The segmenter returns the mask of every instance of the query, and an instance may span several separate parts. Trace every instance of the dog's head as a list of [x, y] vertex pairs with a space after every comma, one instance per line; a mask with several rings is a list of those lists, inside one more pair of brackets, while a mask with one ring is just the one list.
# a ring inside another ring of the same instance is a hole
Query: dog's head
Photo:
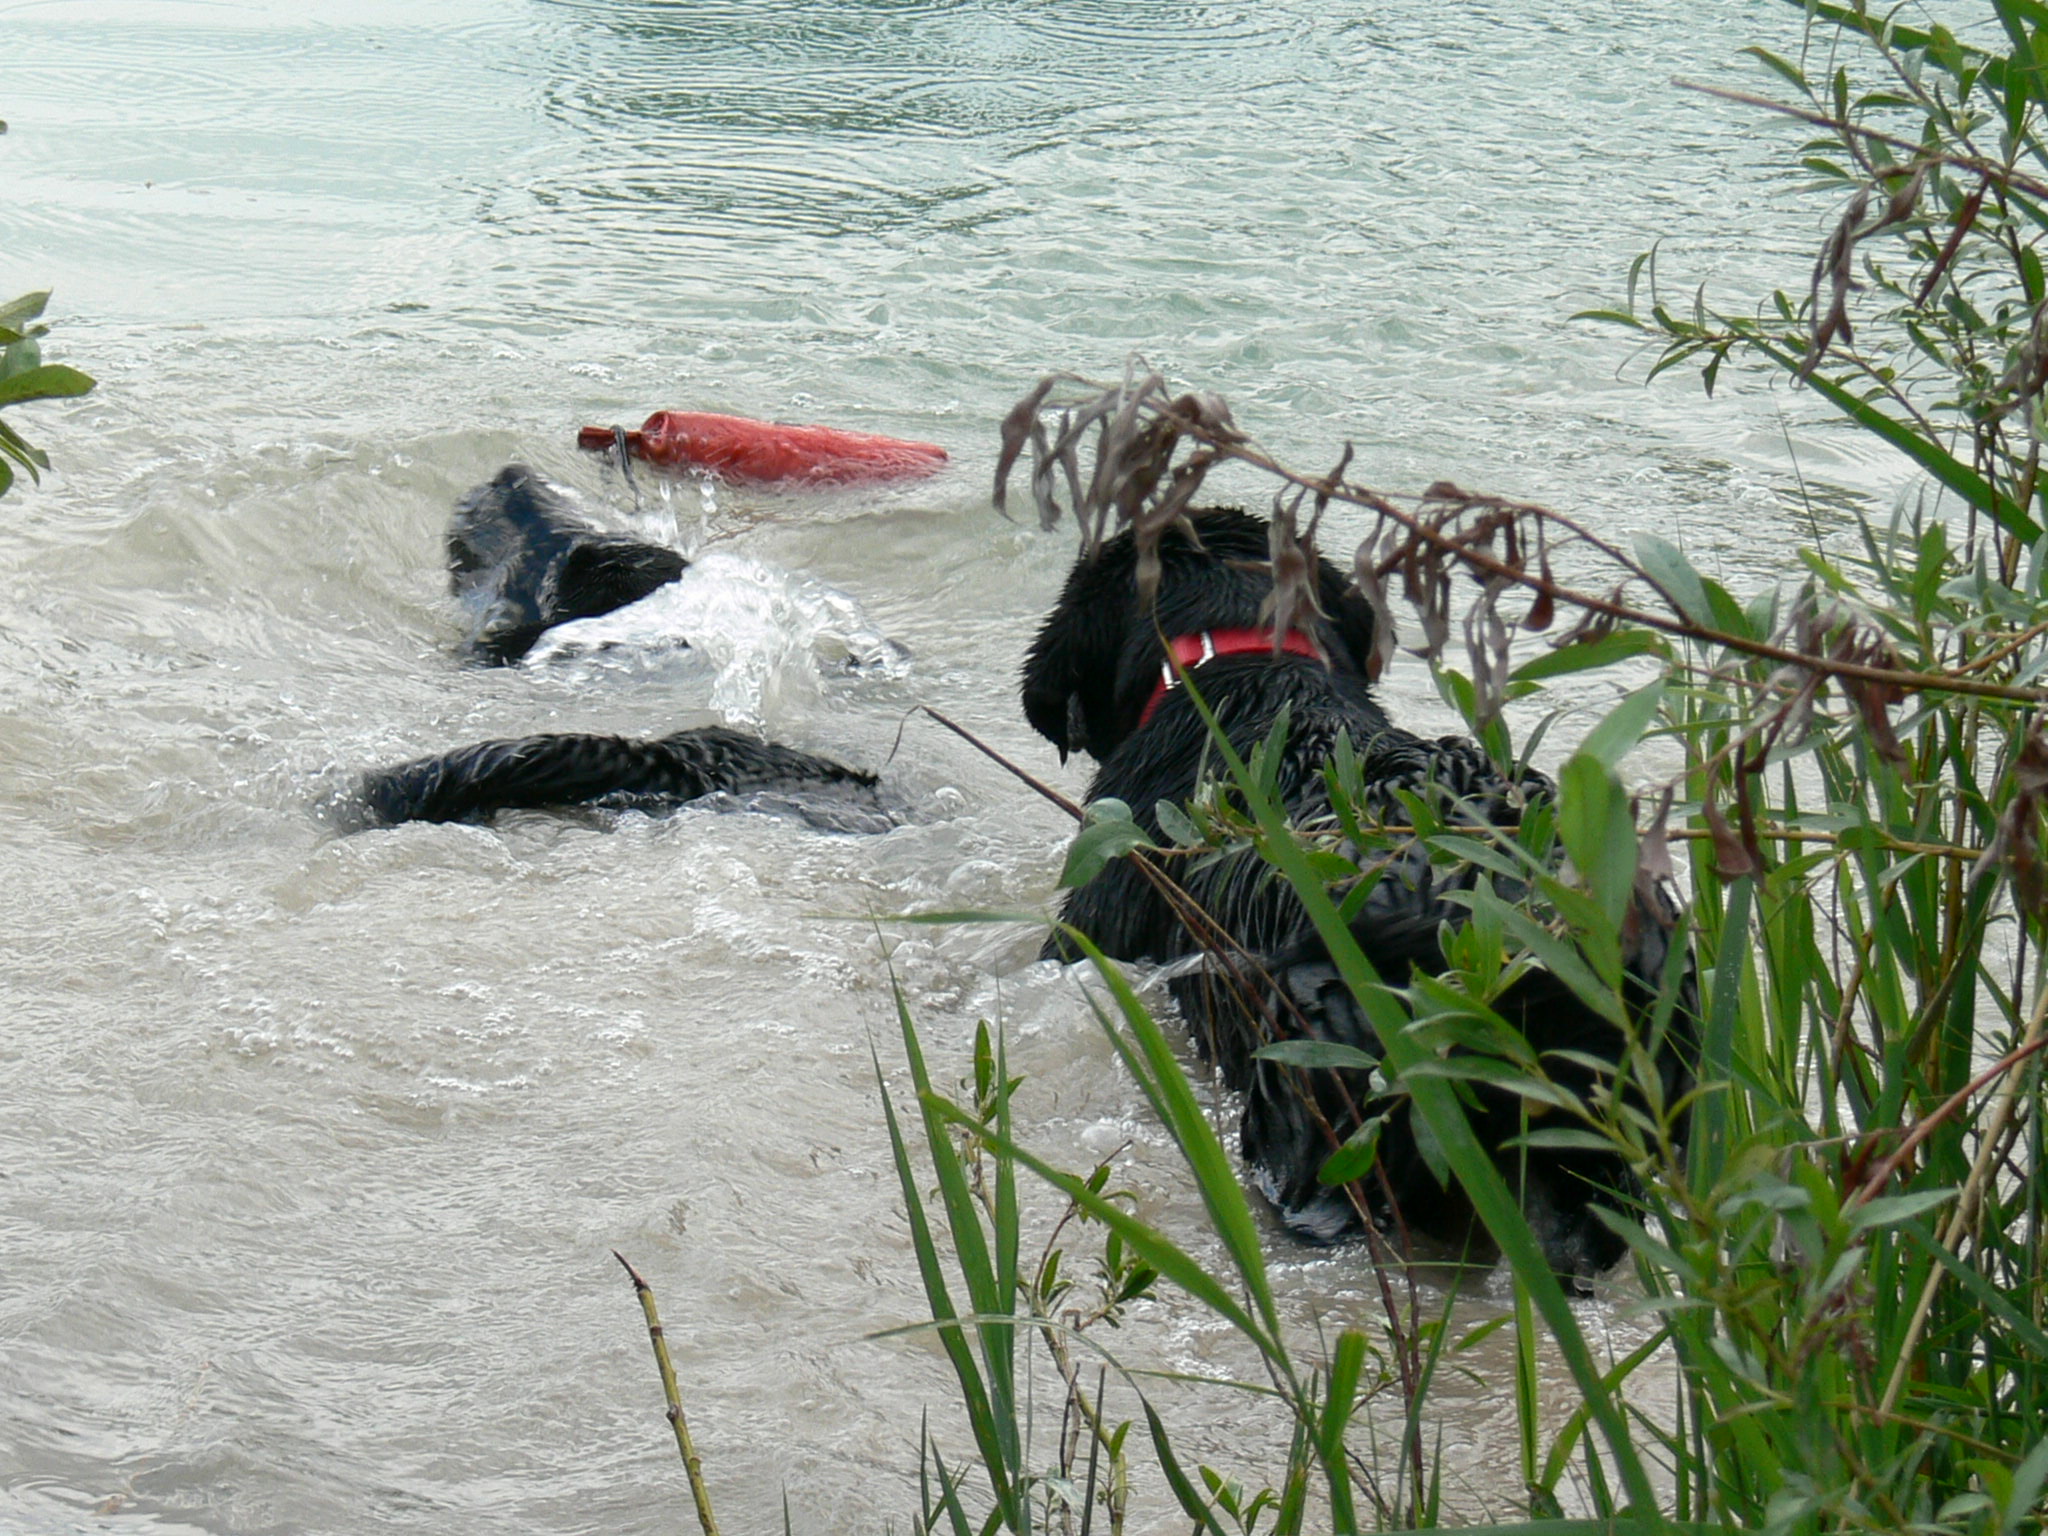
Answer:
[[593, 526], [572, 511], [563, 496], [532, 470], [521, 464], [510, 464], [490, 481], [469, 491], [457, 503], [446, 534], [451, 591], [460, 598], [479, 586], [520, 582], [537, 589], [543, 572], [579, 539], [595, 533]]
[[[1161, 674], [1165, 653], [1161, 637], [1259, 626], [1261, 608], [1271, 591], [1268, 522], [1233, 508], [1192, 512], [1193, 538], [1178, 525], [1167, 530], [1160, 542], [1161, 574], [1154, 608], [1148, 613], [1139, 607], [1134, 536], [1126, 530], [1078, 561], [1027, 655], [1021, 698], [1028, 721], [1062, 756], [1078, 749], [1101, 761], [1135, 730]], [[1317, 593], [1324, 615], [1307, 626], [1334, 668], [1369, 678], [1374, 634], [1372, 608], [1330, 561], [1318, 560]]]
[[519, 660], [549, 626], [611, 611], [677, 578], [688, 564], [678, 552], [621, 535], [603, 533], [574, 512], [561, 494], [524, 465], [513, 464], [460, 499], [449, 527], [447, 545], [451, 592], [471, 610], [474, 631], [468, 649], [479, 660], [502, 663]]

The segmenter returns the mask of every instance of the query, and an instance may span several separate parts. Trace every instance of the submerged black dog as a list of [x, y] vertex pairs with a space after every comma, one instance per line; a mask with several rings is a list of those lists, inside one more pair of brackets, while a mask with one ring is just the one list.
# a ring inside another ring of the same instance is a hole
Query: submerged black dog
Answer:
[[553, 734], [489, 741], [366, 774], [358, 792], [357, 820], [368, 825], [485, 820], [500, 810], [592, 806], [619, 810], [668, 808], [712, 794], [831, 787], [872, 797], [876, 776], [724, 727], [702, 727], [647, 741], [596, 734]]
[[556, 491], [526, 466], [513, 464], [459, 501], [446, 538], [452, 595], [475, 612], [476, 626], [467, 648], [475, 660], [501, 664], [519, 661], [551, 627], [578, 619], [601, 616], [640, 599], [680, 577], [689, 563], [673, 548], [601, 531], [573, 512]]
[[[1165, 660], [1164, 635], [1236, 751], [1247, 758], [1286, 710], [1289, 725], [1276, 786], [1296, 826], [1327, 816], [1332, 802], [1324, 773], [1345, 734], [1361, 766], [1367, 805], [1396, 826], [1407, 819], [1396, 789], [1439, 796], [1457, 820], [1513, 824], [1529, 796], [1548, 794], [1547, 780], [1503, 778], [1476, 744], [1458, 737], [1427, 741], [1391, 725], [1367, 680], [1375, 630], [1371, 608], [1326, 560], [1317, 574], [1321, 617], [1287, 636], [1278, 656], [1259, 616], [1271, 589], [1268, 524], [1238, 511], [1195, 513], [1198, 543], [1176, 527], [1163, 536], [1156, 606], [1148, 615], [1137, 599], [1133, 537], [1126, 531], [1077, 565], [1027, 656], [1021, 695], [1030, 724], [1062, 751], [1084, 750], [1100, 762], [1089, 799], [1119, 798], [1157, 838], [1156, 804], [1186, 802], [1206, 770], [1218, 772], [1206, 726]], [[1287, 1068], [1251, 1054], [1270, 1039], [1289, 1036], [1336, 1041], [1381, 1056], [1378, 1040], [1287, 884], [1249, 853], [1176, 874], [1190, 895], [1257, 964], [1230, 978], [1211, 963], [1170, 983], [1177, 1005], [1230, 1088], [1243, 1093], [1242, 1152], [1291, 1229], [1312, 1241], [1331, 1242], [1362, 1229], [1355, 1205], [1316, 1176], [1335, 1146], [1379, 1109], [1362, 1073]], [[1589, 1151], [1502, 1149], [1499, 1159], [1559, 1275], [1580, 1282], [1614, 1265], [1624, 1247], [1590, 1207], [1624, 1202], [1633, 1182], [1618, 1157]], [[1473, 884], [1474, 872], [1436, 869], [1414, 845], [1392, 857], [1351, 926], [1366, 956], [1390, 987], [1444, 967], [1438, 929], [1467, 915], [1447, 892]], [[1115, 860], [1067, 899], [1063, 918], [1115, 959], [1169, 961], [1203, 948], [1129, 859]], [[1586, 1094], [1596, 1073], [1564, 1052], [1614, 1062], [1625, 1044], [1618, 1030], [1545, 972], [1531, 971], [1495, 1004], [1545, 1058], [1555, 1081]], [[1381, 1215], [1456, 1241], [1470, 1215], [1429, 1172], [1401, 1101], [1389, 1112], [1370, 1195]], [[1650, 922], [1629, 964], [1637, 1005], [1653, 995], [1670, 945], [1666, 928]], [[1512, 1095], [1482, 1093], [1474, 1127], [1497, 1150], [1521, 1132], [1523, 1105]], [[1659, 1062], [1667, 1103], [1690, 1085], [1690, 1039], [1669, 1039]]]
[[[482, 820], [501, 810], [584, 806], [654, 809], [716, 794], [829, 787], [871, 800], [876, 776], [727, 728], [706, 726], [647, 741], [605, 735], [558, 734], [489, 741], [366, 774], [345, 818], [360, 825]], [[688, 564], [674, 549], [599, 530], [570, 510], [559, 494], [525, 466], [512, 465], [458, 502], [447, 543], [451, 592], [476, 612], [477, 624], [466, 648], [474, 659], [495, 664], [517, 661], [554, 625], [610, 613], [678, 579]]]

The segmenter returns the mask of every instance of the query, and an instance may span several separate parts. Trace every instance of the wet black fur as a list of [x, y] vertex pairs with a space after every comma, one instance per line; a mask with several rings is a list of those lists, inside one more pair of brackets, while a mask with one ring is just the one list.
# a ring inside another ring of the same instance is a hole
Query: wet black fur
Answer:
[[513, 464], [460, 500], [446, 536], [451, 592], [480, 612], [477, 626], [467, 648], [474, 660], [505, 665], [521, 659], [547, 629], [572, 620], [599, 616], [631, 603], [678, 579], [688, 565], [680, 553], [668, 547], [601, 531], [574, 513], [548, 484], [523, 465]]
[[[1138, 605], [1132, 537], [1123, 533], [1076, 567], [1029, 652], [1022, 687], [1028, 720], [1062, 751], [1084, 750], [1100, 762], [1089, 798], [1120, 798], [1156, 837], [1155, 805], [1188, 800], [1204, 772], [1218, 772], [1206, 727], [1183, 688], [1170, 691], [1143, 728], [1138, 720], [1160, 677], [1164, 635], [1257, 625], [1269, 588], [1267, 523], [1242, 512], [1199, 513], [1200, 548], [1175, 529], [1165, 536], [1155, 622]], [[1358, 1074], [1290, 1069], [1251, 1057], [1279, 1019], [1285, 1032], [1341, 1042], [1381, 1055], [1377, 1040], [1290, 889], [1249, 853], [1179, 875], [1193, 897], [1272, 979], [1252, 982], [1252, 1002], [1212, 964], [1173, 980], [1172, 992], [1199, 1045], [1243, 1098], [1242, 1152], [1291, 1229], [1314, 1241], [1333, 1241], [1361, 1230], [1354, 1206], [1315, 1176], [1334, 1146], [1375, 1109]], [[1466, 801], [1466, 817], [1512, 822], [1525, 795], [1549, 792], [1539, 774], [1510, 784], [1468, 739], [1425, 740], [1393, 726], [1374, 698], [1365, 673], [1374, 633], [1371, 609], [1326, 561], [1318, 574], [1324, 617], [1310, 626], [1331, 661], [1264, 654], [1217, 657], [1191, 675], [1236, 751], [1248, 757], [1286, 707], [1291, 723], [1276, 785], [1297, 826], [1330, 809], [1323, 769], [1343, 732], [1358, 754], [1370, 800], [1395, 824], [1407, 819], [1392, 791], [1435, 784]], [[1625, 1166], [1609, 1155], [1534, 1149], [1502, 1151], [1501, 1162], [1560, 1275], [1581, 1280], [1611, 1268], [1623, 1247], [1590, 1207], [1632, 1187]], [[1433, 869], [1419, 848], [1394, 860], [1351, 927], [1367, 957], [1390, 986], [1444, 966], [1438, 928], [1465, 915], [1445, 894], [1474, 880], [1473, 871]], [[1066, 900], [1063, 917], [1115, 959], [1169, 961], [1201, 949], [1130, 860], [1116, 860]], [[1457, 1241], [1470, 1212], [1438, 1185], [1419, 1153], [1404, 1104], [1395, 1108], [1381, 1142], [1380, 1172], [1367, 1186], [1383, 1219], [1397, 1211], [1409, 1228]], [[1540, 1050], [1616, 1058], [1620, 1032], [1540, 971], [1519, 982], [1496, 1006]], [[1519, 1099], [1484, 1094], [1474, 1124], [1485, 1143], [1499, 1149], [1522, 1128]], [[1651, 922], [1630, 963], [1639, 1006], [1652, 996], [1669, 947], [1662, 927]], [[1689, 1084], [1690, 1047], [1675, 1040], [1662, 1061], [1667, 1096]], [[1590, 1072], [1550, 1057], [1554, 1077], [1584, 1091]]]
[[[408, 821], [482, 821], [502, 810], [594, 806], [649, 809], [675, 805], [713, 793], [829, 786], [871, 791], [875, 776], [731, 729], [707, 726], [649, 740], [590, 734], [555, 734], [487, 741], [366, 774], [340, 816], [345, 825], [386, 827]], [[447, 535], [451, 589], [483, 611], [467, 650], [475, 660], [515, 662], [554, 624], [610, 612], [678, 578], [687, 563], [672, 549], [602, 532], [571, 512], [559, 495], [529, 470], [515, 463], [459, 501]]]
[[594, 805], [622, 808], [674, 805], [712, 793], [824, 785], [872, 788], [876, 776], [727, 728], [705, 727], [646, 741], [600, 735], [563, 734], [490, 741], [367, 774], [359, 794], [363, 821], [371, 825], [482, 820], [501, 810]]

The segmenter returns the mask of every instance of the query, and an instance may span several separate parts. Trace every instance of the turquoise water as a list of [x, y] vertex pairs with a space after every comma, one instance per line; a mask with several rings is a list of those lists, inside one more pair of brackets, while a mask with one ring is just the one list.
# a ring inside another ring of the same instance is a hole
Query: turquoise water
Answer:
[[[1015, 668], [1070, 550], [989, 510], [995, 422], [1043, 370], [1116, 374], [1128, 353], [1229, 398], [1246, 429], [1306, 468], [1354, 441], [1363, 479], [1409, 490], [1440, 478], [1563, 506], [1612, 533], [1654, 527], [1741, 587], [1771, 578], [1803, 523], [1793, 462], [1828, 505], [1889, 491], [1895, 471], [1760, 382], [1642, 384], [1626, 338], [1567, 316], [1617, 299], [1630, 258], [1660, 240], [1664, 271], [1735, 296], [1802, 284], [1827, 216], [1773, 173], [1785, 135], [1667, 83], [1676, 74], [1750, 85], [1742, 44], [1796, 48], [1797, 8], [1756, 3], [1050, 3], [233, 5], [0, 3], [0, 291], [55, 286], [49, 353], [102, 379], [86, 402], [19, 413], [58, 471], [0, 504], [0, 926], [9, 958], [0, 1083], [0, 1529], [250, 1532], [674, 1530], [689, 1520], [636, 1310], [608, 1250], [623, 1248], [656, 1283], [727, 1529], [844, 1530], [908, 1525], [919, 1409], [960, 1446], [941, 1363], [927, 1341], [866, 1337], [920, 1315], [868, 1054], [894, 1019], [872, 912], [1045, 901], [1063, 854], [1058, 814], [907, 708], [930, 701], [1075, 792], [1014, 710]], [[955, 467], [912, 490], [790, 497], [676, 486], [642, 524], [850, 594], [914, 656], [905, 676], [851, 681], [769, 633], [740, 636], [728, 669], [622, 665], [475, 673], [454, 668], [436, 541], [456, 494], [523, 457], [625, 521], [626, 490], [573, 450], [573, 430], [669, 406], [839, 423], [940, 441]], [[357, 769], [482, 736], [560, 727], [653, 731], [719, 717], [882, 769], [914, 815], [888, 837], [855, 840], [712, 810], [604, 829], [544, 819], [333, 838], [310, 808]], [[1075, 1163], [1133, 1140], [1129, 1178], [1152, 1215], [1191, 1233], [1186, 1190], [1067, 980], [1033, 964], [1028, 931], [884, 931], [945, 1078], [981, 1016], [1004, 1018], [1029, 1075], [1029, 1138]], [[1460, 1508], [1511, 1508], [1512, 1415], [1499, 1381], [1444, 1400], [1443, 1440]], [[1174, 1400], [1189, 1456], [1264, 1476], [1283, 1434], [1229, 1395]], [[1371, 1318], [1359, 1259], [1275, 1247], [1296, 1320]], [[1225, 1340], [1169, 1303], [1147, 1310], [1120, 1341], [1143, 1361], [1196, 1372], [1247, 1369]], [[1398, 713], [1434, 721], [1426, 676], [1404, 662], [1387, 684]]]

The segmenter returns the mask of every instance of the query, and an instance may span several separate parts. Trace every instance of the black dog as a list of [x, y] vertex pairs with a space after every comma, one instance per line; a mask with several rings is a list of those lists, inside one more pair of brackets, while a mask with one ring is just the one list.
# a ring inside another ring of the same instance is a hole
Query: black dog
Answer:
[[358, 792], [359, 822], [386, 827], [408, 821], [481, 821], [502, 810], [595, 806], [607, 809], [664, 809], [712, 794], [829, 786], [858, 793], [873, 791], [876, 776], [724, 727], [703, 727], [648, 741], [594, 734], [554, 734], [485, 742], [367, 774]]
[[513, 464], [459, 501], [446, 540], [452, 594], [476, 614], [476, 628], [466, 647], [474, 660], [506, 665], [522, 658], [549, 628], [574, 620], [601, 616], [640, 599], [680, 577], [689, 563], [674, 549], [599, 530], [571, 511], [557, 492], [525, 466]]
[[[1205, 723], [1166, 662], [1164, 634], [1236, 752], [1248, 758], [1286, 710], [1289, 726], [1275, 787], [1297, 827], [1330, 816], [1326, 768], [1346, 735], [1360, 765], [1367, 807], [1395, 826], [1409, 819], [1396, 790], [1430, 794], [1457, 820], [1513, 824], [1528, 798], [1550, 792], [1539, 774], [1511, 782], [1468, 739], [1423, 740], [1392, 725], [1369, 690], [1374, 623], [1371, 607], [1326, 560], [1317, 573], [1321, 616], [1287, 637], [1278, 656], [1260, 614], [1271, 590], [1268, 524], [1240, 511], [1206, 511], [1192, 517], [1199, 543], [1177, 527], [1164, 534], [1155, 608], [1147, 615], [1138, 603], [1133, 537], [1126, 531], [1077, 565], [1027, 656], [1021, 695], [1029, 722], [1062, 752], [1085, 750], [1100, 763], [1089, 797], [1122, 799], [1157, 839], [1156, 804], [1186, 802], [1215, 756]], [[1381, 1056], [1379, 1042], [1287, 883], [1249, 853], [1177, 873], [1188, 894], [1254, 963], [1230, 973], [1213, 960], [1170, 983], [1177, 1004], [1229, 1087], [1243, 1093], [1242, 1152], [1290, 1228], [1309, 1240], [1329, 1242], [1362, 1230], [1355, 1205], [1316, 1176], [1333, 1149], [1371, 1114], [1389, 1110], [1369, 1195], [1380, 1217], [1456, 1241], [1470, 1214], [1436, 1182], [1409, 1127], [1407, 1103], [1376, 1102], [1361, 1072], [1291, 1069], [1251, 1054], [1270, 1039], [1291, 1036], [1341, 1042]], [[1624, 1246], [1589, 1207], [1624, 1202], [1633, 1182], [1619, 1157], [1588, 1151], [1505, 1148], [1521, 1131], [1523, 1106], [1514, 1095], [1481, 1092], [1474, 1127], [1496, 1152], [1559, 1276], [1581, 1283], [1615, 1264]], [[1475, 881], [1474, 872], [1432, 868], [1425, 850], [1414, 843], [1390, 859], [1350, 927], [1381, 979], [1392, 987], [1445, 966], [1438, 929], [1468, 915], [1448, 894]], [[1066, 900], [1063, 918], [1114, 959], [1168, 961], [1203, 949], [1131, 859], [1117, 859]], [[1555, 1081], [1586, 1094], [1596, 1074], [1574, 1056], [1614, 1062], [1625, 1045], [1618, 1030], [1547, 973], [1532, 970], [1495, 1004], [1545, 1058]], [[1638, 1010], [1654, 995], [1670, 940], [1663, 925], [1648, 924], [1629, 966]], [[1689, 1087], [1690, 1043], [1671, 1039], [1660, 1062], [1667, 1103]], [[1046, 954], [1068, 958], [1056, 937]]]
[[[603, 735], [561, 734], [488, 741], [365, 775], [343, 819], [355, 825], [482, 820], [501, 810], [586, 806], [656, 809], [714, 794], [830, 787], [873, 803], [875, 776], [727, 728], [705, 727], [646, 741]], [[598, 530], [571, 511], [556, 492], [524, 466], [513, 465], [460, 500], [447, 535], [451, 591], [477, 612], [476, 628], [465, 649], [477, 661], [516, 662], [554, 625], [610, 613], [679, 578], [688, 563], [673, 549]]]

